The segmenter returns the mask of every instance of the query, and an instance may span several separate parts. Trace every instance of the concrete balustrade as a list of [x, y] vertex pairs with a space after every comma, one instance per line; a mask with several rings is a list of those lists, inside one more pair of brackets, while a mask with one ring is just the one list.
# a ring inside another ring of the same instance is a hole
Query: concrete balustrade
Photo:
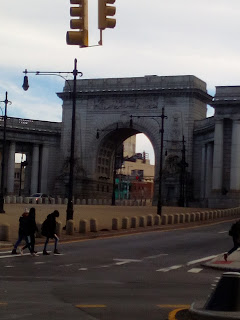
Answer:
[[200, 212], [196, 212], [195, 215], [195, 221], [198, 221], [196, 222], [200, 221]]

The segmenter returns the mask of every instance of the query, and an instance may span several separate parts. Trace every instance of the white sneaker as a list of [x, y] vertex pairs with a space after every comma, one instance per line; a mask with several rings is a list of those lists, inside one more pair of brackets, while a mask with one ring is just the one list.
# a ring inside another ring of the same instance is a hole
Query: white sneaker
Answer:
[[31, 253], [31, 256], [36, 257], [39, 255], [35, 253]]

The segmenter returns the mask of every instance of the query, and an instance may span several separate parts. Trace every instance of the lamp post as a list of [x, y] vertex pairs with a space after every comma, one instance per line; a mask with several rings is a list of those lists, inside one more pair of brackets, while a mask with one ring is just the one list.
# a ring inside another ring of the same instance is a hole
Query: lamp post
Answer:
[[73, 218], [73, 186], [74, 164], [75, 139], [76, 105], [76, 83], [77, 77], [78, 75], [82, 76], [83, 74], [77, 70], [77, 59], [74, 59], [74, 70], [71, 72], [48, 72], [32, 71], [30, 72], [26, 70], [24, 71], [25, 75], [24, 78], [23, 89], [26, 91], [29, 87], [28, 83], [28, 79], [26, 75], [28, 73], [34, 73], [37, 75], [53, 75], [62, 77], [67, 83], [71, 91], [71, 87], [68, 81], [62, 74], [67, 74], [72, 73], [73, 77], [72, 103], [72, 112], [71, 135], [71, 143], [69, 166], [70, 164], [69, 174], [68, 197], [68, 199], [66, 214], [66, 220], [74, 219]]
[[7, 116], [7, 109], [8, 103], [12, 104], [11, 103], [8, 99], [8, 93], [6, 92], [4, 101], [0, 101], [5, 103], [5, 110], [3, 118], [4, 118], [4, 122], [3, 137], [3, 142], [2, 155], [2, 159], [1, 166], [2, 164], [1, 173], [1, 181], [0, 200], [0, 213], [5, 213], [4, 206], [4, 196], [5, 192], [4, 187], [5, 189], [4, 182], [5, 164], [5, 159], [6, 141], [6, 134]]
[[157, 121], [158, 125], [160, 126], [158, 121], [154, 118], [161, 118], [161, 128], [159, 132], [161, 133], [160, 140], [160, 150], [159, 169], [159, 190], [158, 195], [157, 210], [157, 214], [161, 216], [162, 212], [162, 175], [163, 157], [163, 146], [164, 128], [164, 119], [167, 119], [167, 116], [165, 116], [164, 111], [164, 106], [162, 109], [162, 114], [158, 116], [149, 116], [143, 115], [135, 116], [131, 115], [130, 118], [130, 127], [132, 127], [133, 123], [133, 122], [132, 118], [150, 118]]

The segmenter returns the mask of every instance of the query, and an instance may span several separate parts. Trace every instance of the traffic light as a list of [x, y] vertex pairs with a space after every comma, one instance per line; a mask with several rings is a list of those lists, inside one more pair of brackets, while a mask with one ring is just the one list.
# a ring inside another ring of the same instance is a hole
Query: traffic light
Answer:
[[68, 45], [78, 45], [81, 47], [88, 47], [88, 0], [70, 0], [70, 4], [78, 5], [80, 6], [75, 6], [70, 8], [70, 16], [73, 17], [78, 17], [78, 19], [71, 19], [70, 22], [70, 28], [73, 29], [80, 29], [77, 31], [68, 31], [66, 35], [66, 41]]
[[110, 4], [114, 4], [115, 2], [115, 0], [98, 0], [98, 27], [101, 31], [102, 30], [106, 28], [114, 28], [116, 25], [116, 19], [109, 18], [108, 16], [114, 16], [116, 12], [116, 7], [107, 5]]

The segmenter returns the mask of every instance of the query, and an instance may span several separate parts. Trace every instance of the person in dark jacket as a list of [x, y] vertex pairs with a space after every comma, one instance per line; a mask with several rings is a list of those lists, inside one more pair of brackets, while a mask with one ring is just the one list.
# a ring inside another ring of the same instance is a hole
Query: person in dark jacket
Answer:
[[47, 246], [50, 238], [55, 240], [54, 250], [54, 254], [59, 254], [61, 253], [57, 250], [57, 246], [59, 239], [56, 233], [56, 217], [59, 217], [59, 212], [60, 211], [56, 210], [55, 211], [48, 215], [46, 220], [43, 222], [42, 229], [42, 235], [46, 237], [46, 239], [43, 251], [43, 255], [49, 255], [49, 253], [47, 251]]
[[[23, 239], [26, 241], [26, 245], [31, 253], [32, 255], [32, 252], [30, 244], [30, 238], [29, 233], [28, 220], [29, 210], [26, 208], [24, 212], [20, 218], [19, 219], [19, 233], [17, 242], [16, 242], [12, 251], [12, 254], [17, 254], [17, 248], [20, 244]], [[22, 250], [20, 250], [20, 251], [22, 255]]]
[[224, 260], [227, 261], [229, 255], [235, 251], [240, 247], [240, 220], [238, 220], [238, 221], [234, 223], [229, 231], [229, 235], [232, 236], [233, 242], [233, 246], [228, 252], [224, 254]]
[[[34, 249], [35, 249], [35, 234], [38, 230], [35, 219], [35, 208], [31, 207], [33, 208], [30, 208], [29, 214], [27, 218], [28, 219], [27, 224], [28, 222], [28, 230], [30, 238], [31, 252], [37, 255], [37, 254]], [[27, 244], [21, 249], [22, 251], [28, 247]]]

